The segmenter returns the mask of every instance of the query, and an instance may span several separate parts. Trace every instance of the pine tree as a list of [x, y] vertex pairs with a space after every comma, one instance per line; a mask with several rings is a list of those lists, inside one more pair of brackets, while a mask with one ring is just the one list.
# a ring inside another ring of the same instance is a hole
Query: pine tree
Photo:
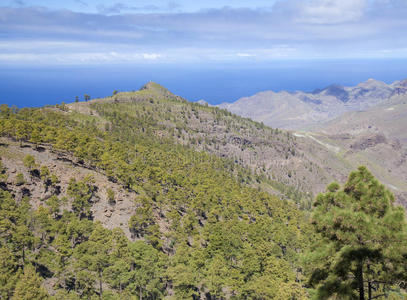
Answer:
[[23, 160], [23, 162], [24, 166], [25, 166], [31, 171], [37, 166], [34, 158], [32, 155], [26, 155]]
[[24, 273], [21, 277], [17, 284], [13, 295], [12, 300], [18, 300], [25, 299], [40, 300], [48, 298], [45, 289], [41, 287], [41, 280], [37, 273], [32, 265], [26, 265], [24, 269]]
[[95, 228], [90, 237], [88, 243], [88, 250], [91, 257], [89, 266], [91, 270], [97, 273], [99, 284], [99, 296], [101, 297], [103, 293], [103, 273], [104, 269], [108, 267], [109, 263], [109, 253], [112, 247], [111, 238], [108, 230], [98, 223]]
[[69, 197], [73, 199], [72, 205], [72, 209], [76, 215], [82, 218], [85, 217], [89, 217], [91, 213], [90, 209], [91, 205], [90, 201], [92, 197], [94, 189], [94, 182], [92, 176], [88, 176], [82, 181], [77, 181], [73, 178], [70, 180], [67, 193]]
[[1, 247], [0, 250], [0, 299], [9, 299], [11, 296], [18, 279], [19, 274], [18, 269], [18, 263], [15, 256], [13, 254], [7, 247]]
[[35, 149], [38, 149], [38, 146], [41, 141], [41, 134], [38, 128], [35, 128], [31, 133], [30, 142], [31, 142], [35, 144]]
[[15, 129], [15, 134], [16, 138], [20, 143], [20, 147], [22, 147], [22, 143], [28, 139], [29, 135], [29, 130], [30, 130], [26, 124], [27, 123], [20, 122], [16, 124]]
[[388, 294], [391, 286], [406, 278], [405, 269], [405, 258], [407, 254], [407, 231], [403, 208], [393, 206], [394, 196], [381, 184], [374, 177], [365, 167], [359, 167], [357, 171], [351, 173], [347, 182], [342, 189], [336, 182], [329, 185], [325, 194], [321, 194], [317, 197], [312, 218], [312, 223], [319, 237], [308, 256], [311, 271], [310, 284], [317, 288], [316, 299], [327, 299], [332, 296], [349, 299], [356, 299], [365, 300], [367, 295], [369, 300]]

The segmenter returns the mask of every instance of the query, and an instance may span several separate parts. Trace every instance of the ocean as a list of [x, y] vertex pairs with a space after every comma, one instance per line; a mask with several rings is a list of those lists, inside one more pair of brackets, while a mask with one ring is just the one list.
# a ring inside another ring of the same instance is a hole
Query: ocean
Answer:
[[46, 66], [18, 66], [6, 65], [0, 66], [0, 102], [19, 107], [34, 107], [73, 102], [77, 95], [82, 102], [85, 93], [90, 95], [92, 99], [111, 95], [114, 90], [125, 91], [136, 90], [149, 81], [154, 81], [164, 86], [174, 93], [192, 101], [203, 99], [212, 104], [218, 104], [222, 102], [232, 102], [244, 96], [249, 96], [261, 91], [269, 90], [278, 91], [282, 90], [293, 91], [297, 90], [310, 91], [333, 84], [348, 85], [353, 85], [371, 78], [390, 83], [394, 81], [407, 78], [407, 59], [395, 59], [391, 60], [377, 59], [375, 60], [336, 60], [280, 61], [264, 63], [248, 63], [244, 64], [230, 63], [185, 64], [111, 65]]

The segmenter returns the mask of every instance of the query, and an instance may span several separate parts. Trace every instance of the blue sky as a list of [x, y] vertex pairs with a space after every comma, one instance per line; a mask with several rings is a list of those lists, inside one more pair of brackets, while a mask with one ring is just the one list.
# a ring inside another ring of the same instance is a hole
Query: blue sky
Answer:
[[113, 14], [124, 12], [143, 12], [147, 13], [152, 12], [195, 12], [206, 9], [219, 9], [225, 7], [229, 7], [240, 8], [244, 7], [249, 8], [261, 8], [273, 6], [276, 0], [234, 0], [230, 1], [222, 0], [189, 1], [172, 0], [174, 1], [162, 0], [151, 1], [143, 0], [121, 0], [117, 1], [107, 0], [66, 0], [62, 1], [48, 0], [8, 0], [6, 3], [10, 6], [15, 7], [34, 6], [45, 7], [51, 9], [67, 9], [78, 12], [94, 13]]
[[168, 1], [119, 0], [115, 1], [85, 0], [52, 1], [48, 0], [0, 0], [0, 64], [15, 65], [70, 65], [160, 63], [260, 63], [278, 60], [407, 58], [407, 0], [258, 0], [246, 1], [242, 0]]

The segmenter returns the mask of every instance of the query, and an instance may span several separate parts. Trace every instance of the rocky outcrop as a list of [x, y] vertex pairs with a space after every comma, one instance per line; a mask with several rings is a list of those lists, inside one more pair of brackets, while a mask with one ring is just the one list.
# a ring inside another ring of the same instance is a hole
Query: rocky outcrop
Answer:
[[361, 137], [349, 147], [352, 149], [359, 150], [364, 150], [368, 148], [374, 147], [379, 144], [383, 143], [387, 143], [387, 141], [386, 137], [382, 134], [372, 134], [370, 135]]

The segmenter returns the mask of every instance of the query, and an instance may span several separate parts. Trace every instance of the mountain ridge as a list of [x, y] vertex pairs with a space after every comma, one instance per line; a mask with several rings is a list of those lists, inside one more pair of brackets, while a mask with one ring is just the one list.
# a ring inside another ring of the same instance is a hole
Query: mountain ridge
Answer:
[[241, 98], [231, 103], [223, 103], [218, 106], [239, 115], [253, 119], [272, 127], [296, 130], [306, 130], [314, 126], [331, 120], [348, 111], [354, 111], [366, 109], [374, 106], [385, 101], [391, 97], [407, 93], [406, 80], [396, 81], [390, 84], [385, 83], [374, 79], [370, 79], [351, 87], [344, 86], [333, 84], [322, 89], [317, 89], [309, 93], [301, 91], [288, 92], [284, 91], [277, 92], [269, 91], [260, 92], [252, 96]]
[[[108, 98], [43, 108], [14, 110], [4, 105], [0, 109], [1, 154], [0, 175], [0, 224], [10, 224], [7, 235], [2, 235], [0, 249], [4, 251], [4, 245], [14, 245], [18, 249], [7, 255], [17, 266], [9, 272], [17, 276], [6, 289], [7, 294], [13, 292], [13, 283], [18, 281], [19, 271], [25, 264], [34, 266], [38, 280], [55, 299], [90, 299], [95, 298], [130, 299], [140, 295], [144, 298], [195, 299], [275, 297], [306, 299], [306, 290], [296, 280], [304, 276], [299, 268], [298, 252], [308, 244], [309, 236], [304, 234], [309, 229], [304, 214], [293, 200], [279, 198], [265, 191], [273, 188], [265, 176], [244, 167], [231, 157], [222, 157], [207, 150], [221, 144], [202, 134], [207, 130], [202, 124], [213, 127], [213, 131], [227, 132], [222, 127], [228, 122], [232, 133], [237, 127], [253, 131], [259, 124], [218, 109], [182, 101], [176, 96], [144, 89], [138, 92], [119, 93]], [[251, 147], [251, 142], [233, 133], [225, 139], [240, 151]], [[27, 242], [10, 240], [9, 235], [33, 238]], [[275, 139], [289, 140], [283, 133], [277, 133]], [[202, 136], [193, 135], [199, 123]], [[17, 214], [22, 223], [13, 224]], [[253, 268], [252, 261], [262, 263]], [[264, 291], [265, 282], [269, 290]]]
[[[275, 129], [267, 129], [263, 123], [257, 123], [251, 120], [232, 115], [223, 109], [208, 106], [204, 103], [194, 103], [173, 94], [166, 89], [160, 88], [161, 93], [154, 89], [155, 84], [150, 84], [152, 94], [148, 94], [148, 89], [142, 89], [137, 92], [125, 92], [102, 99], [97, 99], [87, 102], [68, 104], [74, 110], [81, 111], [85, 108], [86, 114], [92, 114], [100, 116], [98, 105], [104, 103], [109, 103], [113, 109], [115, 104], [128, 103], [126, 110], [131, 110], [133, 106], [138, 106], [155, 110], [148, 115], [157, 125], [167, 129], [157, 129], [160, 135], [164, 137], [163, 132], [174, 127], [177, 134], [173, 134], [171, 138], [184, 145], [190, 145], [197, 150], [204, 151], [223, 157], [231, 157], [245, 167], [249, 168], [256, 173], [265, 173], [270, 179], [283, 184], [289, 187], [290, 192], [284, 187], [285, 194], [295, 198], [310, 198], [323, 191], [326, 185], [332, 181], [344, 182], [348, 173], [352, 170], [354, 165], [365, 164], [374, 169], [375, 176], [388, 184], [403, 205], [407, 206], [407, 188], [389, 173], [381, 168], [375, 168], [367, 158], [359, 159], [353, 157], [359, 154], [358, 146], [352, 150], [356, 155], [349, 155], [349, 150], [330, 137], [335, 133], [324, 132], [315, 126], [313, 132], [297, 132]], [[151, 99], [160, 94], [169, 104], [161, 104]], [[389, 145], [393, 143], [394, 139], [384, 134], [386, 142], [382, 145]], [[356, 87], [376, 84], [376, 80], [368, 80], [366, 84], [360, 84]], [[284, 91], [279, 94], [289, 98], [290, 93]], [[362, 136], [360, 142], [355, 141], [355, 145], [364, 143]], [[286, 105], [278, 108], [283, 111], [286, 109]], [[269, 91], [262, 94], [276, 93]], [[301, 192], [295, 196], [295, 191]], [[162, 108], [153, 108], [158, 105]], [[171, 111], [168, 116], [166, 112]]]

